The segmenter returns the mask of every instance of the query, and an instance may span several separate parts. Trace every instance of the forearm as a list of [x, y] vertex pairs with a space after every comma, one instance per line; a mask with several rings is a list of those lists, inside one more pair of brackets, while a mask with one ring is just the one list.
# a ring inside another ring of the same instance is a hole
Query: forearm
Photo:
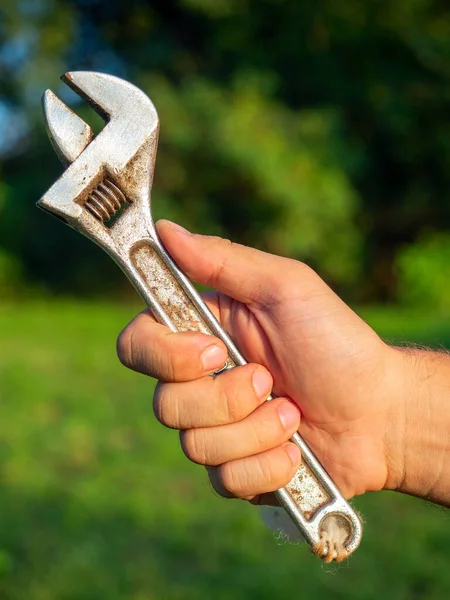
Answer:
[[387, 438], [392, 440], [388, 446], [388, 461], [390, 465], [390, 474], [386, 488], [418, 496], [439, 504], [450, 506], [450, 355], [445, 353], [410, 349], [396, 350], [400, 361], [402, 374], [398, 381], [398, 397], [393, 400], [400, 407], [396, 417], [392, 419]]

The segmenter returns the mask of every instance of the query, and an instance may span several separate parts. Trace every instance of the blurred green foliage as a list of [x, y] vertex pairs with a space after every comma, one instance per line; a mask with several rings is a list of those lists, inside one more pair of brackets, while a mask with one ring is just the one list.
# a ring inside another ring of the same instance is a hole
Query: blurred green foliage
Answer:
[[[114, 352], [115, 333], [135, 314], [137, 307], [121, 307], [100, 303], [62, 302], [0, 305], [0, 382], [0, 597], [9, 600], [262, 600], [297, 598], [322, 600], [444, 600], [450, 596], [449, 547], [449, 514], [420, 500], [392, 493], [367, 494], [354, 502], [365, 518], [364, 542], [348, 562], [340, 566], [324, 566], [303, 547], [278, 542], [261, 522], [257, 508], [245, 503], [218, 498], [211, 489], [204, 469], [187, 461], [181, 451], [176, 433], [162, 428], [152, 415], [151, 399], [154, 382], [120, 367]], [[388, 312], [372, 308], [361, 315], [391, 341], [413, 340], [426, 343], [450, 343], [450, 327], [442, 320], [419, 313]]]
[[425, 237], [399, 253], [397, 264], [399, 275], [399, 295], [403, 305], [421, 306], [427, 309], [431, 309], [446, 313], [449, 308], [449, 278], [450, 256], [450, 235], [444, 231], [425, 236]]
[[0, 176], [1, 180], [0, 247], [3, 256], [14, 257], [27, 281], [54, 292], [119, 295], [128, 291], [124, 279], [109, 259], [75, 234], [35, 210], [34, 203], [62, 171], [47, 139], [39, 106], [40, 95], [49, 86], [86, 118], [93, 117], [57, 79], [67, 69], [93, 69], [111, 72], [135, 82], [151, 96], [161, 116], [161, 133], [153, 200], [155, 217], [166, 216], [198, 231], [215, 233], [307, 261], [349, 298], [368, 302], [390, 300], [396, 297], [398, 255], [424, 237], [447, 230], [450, 217], [450, 124], [448, 118], [450, 90], [450, 6], [441, 0], [359, 1], [223, 0], [0, 0]]

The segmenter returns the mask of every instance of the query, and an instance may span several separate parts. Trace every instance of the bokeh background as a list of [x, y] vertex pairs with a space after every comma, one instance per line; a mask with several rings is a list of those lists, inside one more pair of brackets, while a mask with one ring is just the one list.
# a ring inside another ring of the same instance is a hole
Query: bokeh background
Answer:
[[99, 121], [58, 79], [67, 69], [103, 70], [128, 79], [149, 93], [160, 114], [161, 132], [153, 197], [154, 216], [171, 218], [196, 231], [213, 233], [308, 262], [388, 341], [449, 347], [450, 201], [450, 7], [444, 0], [341, 0], [0, 0], [0, 597], [7, 599], [173, 600], [306, 598], [380, 600], [440, 600], [450, 597], [450, 520], [447, 512], [415, 499], [387, 493], [370, 494], [354, 502], [367, 519], [363, 547], [343, 567], [324, 567], [303, 548], [277, 540], [261, 524], [255, 507], [214, 497], [203, 470], [184, 460], [175, 433], [163, 430], [151, 415], [152, 380], [126, 371], [115, 358], [115, 336], [142, 306], [122, 274], [93, 244], [36, 209], [34, 204], [63, 171], [45, 134], [39, 99], [48, 86], [99, 130]]

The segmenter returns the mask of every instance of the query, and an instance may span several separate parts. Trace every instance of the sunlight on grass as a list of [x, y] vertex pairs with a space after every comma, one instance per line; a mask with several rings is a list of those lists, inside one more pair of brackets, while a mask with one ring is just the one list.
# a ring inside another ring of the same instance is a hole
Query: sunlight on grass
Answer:
[[[90, 303], [57, 302], [2, 306], [0, 310], [0, 441], [2, 490], [0, 496], [0, 594], [7, 599], [183, 600], [268, 599], [291, 597], [364, 600], [424, 598], [442, 600], [450, 591], [448, 514], [415, 499], [387, 493], [368, 495], [355, 501], [366, 520], [364, 543], [359, 551], [343, 567], [324, 567], [302, 547], [279, 544], [261, 524], [257, 509], [243, 503], [218, 499], [211, 490], [203, 469], [187, 462], [179, 448], [177, 433], [163, 429], [151, 415], [153, 381], [122, 368], [115, 355], [115, 336], [139, 308]], [[442, 323], [432, 323], [391, 310], [369, 309], [361, 314], [390, 339], [445, 343], [450, 337]]]

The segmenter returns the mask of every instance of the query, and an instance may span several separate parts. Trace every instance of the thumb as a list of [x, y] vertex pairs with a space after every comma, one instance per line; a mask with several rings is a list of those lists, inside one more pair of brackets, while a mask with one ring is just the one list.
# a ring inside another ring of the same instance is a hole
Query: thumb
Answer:
[[[284, 282], [298, 281], [300, 275], [302, 287], [309, 282], [325, 286], [324, 282], [308, 267], [299, 262], [273, 255], [229, 241], [219, 237], [193, 234], [176, 224], [166, 220], [159, 220], [156, 225], [157, 232], [168, 252], [183, 272], [193, 281], [210, 286], [243, 303], [263, 305], [276, 295], [280, 294], [280, 285]], [[303, 274], [299, 273], [299, 267], [305, 270]], [[304, 274], [310, 275], [304, 278]]]

